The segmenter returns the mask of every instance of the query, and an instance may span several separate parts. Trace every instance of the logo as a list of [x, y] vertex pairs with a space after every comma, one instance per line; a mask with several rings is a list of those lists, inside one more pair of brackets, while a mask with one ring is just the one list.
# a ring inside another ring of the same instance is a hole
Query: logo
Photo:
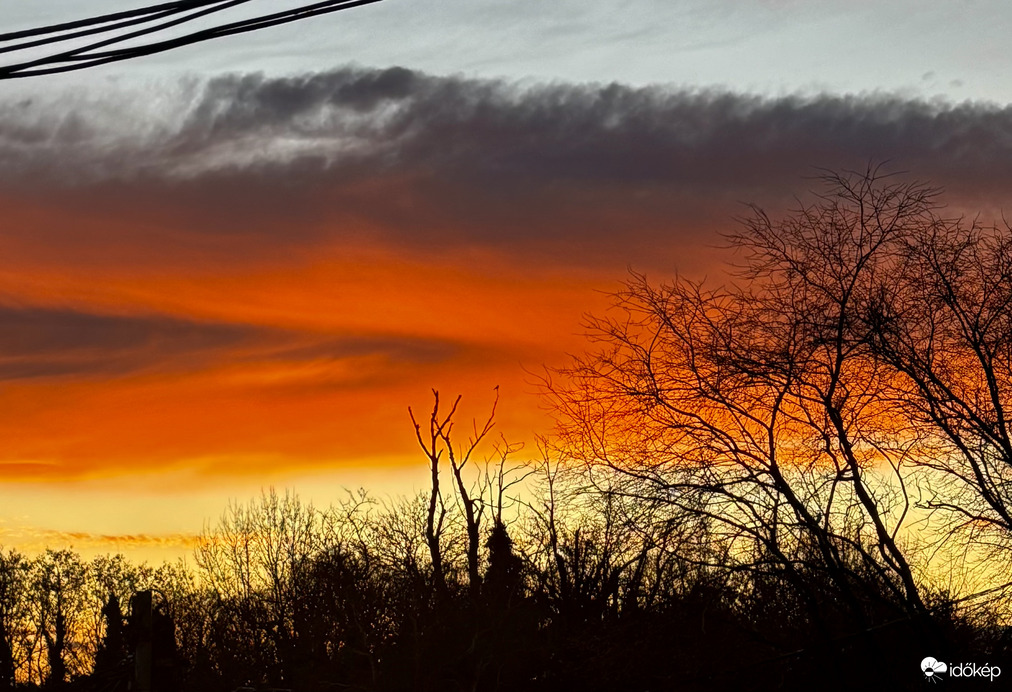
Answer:
[[938, 661], [932, 657], [926, 657], [921, 662], [920, 666], [925, 677], [933, 681], [939, 679], [938, 676], [947, 672], [947, 665], [943, 662]]
[[973, 663], [963, 663], [947, 664], [932, 657], [925, 657], [920, 664], [920, 669], [927, 680], [935, 682], [941, 679], [947, 673], [950, 679], [961, 678], [983, 678], [988, 679], [992, 682], [1001, 675], [1001, 668], [997, 666], [991, 666], [987, 663], [980, 665]]

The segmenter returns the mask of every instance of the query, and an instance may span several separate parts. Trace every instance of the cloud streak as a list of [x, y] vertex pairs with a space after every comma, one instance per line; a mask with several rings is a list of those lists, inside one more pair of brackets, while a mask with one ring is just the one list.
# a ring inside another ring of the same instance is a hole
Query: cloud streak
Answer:
[[457, 349], [452, 343], [418, 338], [375, 335], [349, 336], [301, 333], [296, 331], [237, 323], [201, 322], [160, 315], [111, 315], [56, 308], [0, 306], [0, 381], [62, 377], [107, 378], [141, 373], [180, 374], [233, 362], [263, 364], [352, 361], [367, 358], [380, 358], [409, 363], [441, 362], [451, 357]]

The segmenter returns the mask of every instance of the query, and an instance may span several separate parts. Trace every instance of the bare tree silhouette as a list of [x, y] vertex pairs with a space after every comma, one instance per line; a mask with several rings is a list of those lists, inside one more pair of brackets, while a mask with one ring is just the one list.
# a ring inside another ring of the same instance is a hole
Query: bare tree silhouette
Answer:
[[9, 688], [15, 684], [17, 671], [27, 665], [29, 648], [25, 623], [29, 619], [30, 607], [30, 563], [24, 556], [12, 550], [6, 553], [0, 552], [0, 687]]
[[[470, 435], [465, 443], [455, 448], [452, 434], [455, 414], [462, 396], [455, 399], [448, 413], [441, 417], [439, 410], [439, 393], [433, 389], [434, 405], [429, 417], [428, 434], [423, 436], [421, 424], [416, 420], [412, 408], [408, 409], [418, 442], [426, 456], [430, 467], [431, 487], [426, 533], [438, 585], [444, 588], [439, 543], [439, 533], [446, 515], [446, 510], [439, 479], [439, 463], [445, 458], [449, 465], [455, 489], [455, 496], [462, 508], [467, 538], [467, 567], [469, 590], [472, 598], [477, 599], [480, 594], [482, 581], [480, 558], [482, 524], [486, 510], [491, 506], [484, 490], [493, 491], [492, 480], [487, 474], [484, 487], [476, 480], [473, 484], [464, 478], [465, 471], [477, 450], [493, 429], [496, 409], [498, 404], [498, 386], [489, 416], [481, 426], [475, 421]], [[498, 505], [501, 513], [505, 456], [500, 467]], [[511, 450], [507, 444], [504, 453], [507, 457]]]
[[897, 348], [882, 327], [884, 296], [897, 294], [896, 272], [908, 264], [911, 244], [938, 229], [936, 190], [926, 185], [898, 182], [870, 167], [864, 174], [828, 173], [821, 178], [825, 191], [783, 219], [773, 219], [757, 206], [728, 239], [741, 258], [737, 285], [713, 290], [681, 278], [659, 286], [636, 274], [617, 297], [618, 316], [590, 321], [600, 349], [561, 371], [562, 381], [549, 382], [550, 393], [563, 416], [562, 437], [566, 451], [615, 484], [608, 491], [708, 520], [736, 549], [728, 555], [741, 567], [761, 572], [775, 565], [821, 619], [812, 569], [826, 576], [858, 626], [867, 627], [869, 614], [887, 603], [912, 616], [925, 616], [926, 606], [908, 552], [912, 468], [937, 463], [929, 429], [911, 418], [910, 405], [894, 397], [897, 369], [882, 353], [897, 361]]
[[1012, 526], [1012, 432], [1009, 421], [1009, 407], [1012, 402], [1012, 234], [1009, 227], [983, 226], [976, 220], [934, 218], [904, 239], [891, 280], [882, 284], [868, 306], [867, 322], [874, 353], [898, 372], [892, 395], [904, 404], [905, 418], [932, 440], [932, 451], [918, 462], [936, 473], [937, 480], [931, 484], [925, 506], [944, 512], [961, 535], [996, 543], [1007, 557]]
[[68, 550], [55, 550], [49, 549], [34, 563], [33, 590], [37, 631], [45, 646], [44, 651], [40, 651], [35, 665], [40, 678], [51, 684], [63, 683], [69, 674], [79, 675], [89, 662], [82, 660], [75, 646], [77, 631], [84, 609], [82, 605], [85, 600], [86, 568], [76, 553]]

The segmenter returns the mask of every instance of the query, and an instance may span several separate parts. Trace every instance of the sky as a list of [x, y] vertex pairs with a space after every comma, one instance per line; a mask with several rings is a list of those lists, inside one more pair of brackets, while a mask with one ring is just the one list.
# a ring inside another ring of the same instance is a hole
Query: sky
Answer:
[[[406, 408], [427, 412], [434, 387], [445, 397], [463, 393], [462, 421], [485, 418], [499, 386], [498, 432], [528, 445], [553, 424], [538, 393], [538, 376], [588, 347], [582, 324], [587, 313], [602, 314], [629, 271], [724, 281], [722, 237], [751, 202], [782, 212], [813, 188], [819, 167], [863, 169], [870, 160], [944, 188], [951, 211], [998, 219], [1012, 204], [1012, 60], [1002, 43], [1012, 25], [1012, 7], [1000, 2], [782, 2], [386, 0], [375, 5], [69, 75], [0, 82], [0, 469], [0, 543], [28, 550], [67, 543], [86, 553], [117, 551], [153, 561], [185, 555], [194, 536], [233, 499], [246, 500], [265, 486], [289, 487], [321, 506], [362, 485], [379, 495], [423, 489], [427, 480]], [[125, 0], [37, 0], [4, 8], [4, 28], [24, 28], [137, 6]]]

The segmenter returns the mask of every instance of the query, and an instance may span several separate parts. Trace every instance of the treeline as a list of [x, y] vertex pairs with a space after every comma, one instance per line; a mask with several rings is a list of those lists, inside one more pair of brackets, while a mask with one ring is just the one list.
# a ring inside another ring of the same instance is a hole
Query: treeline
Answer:
[[776, 566], [740, 570], [734, 541], [702, 520], [650, 524], [643, 507], [571, 486], [559, 467], [543, 461], [525, 481], [526, 505], [498, 492], [499, 465], [473, 501], [479, 524], [478, 581], [469, 578], [467, 518], [459, 497], [437, 505], [435, 516], [440, 568], [431, 562], [428, 495], [385, 504], [358, 494], [323, 510], [272, 491], [247, 504], [231, 506], [199, 543], [195, 568], [133, 566], [121, 557], [99, 557], [87, 564], [71, 551], [49, 551], [32, 560], [6, 552], [0, 572], [0, 610], [5, 648], [5, 687], [14, 681], [52, 687], [61, 681], [85, 689], [126, 689], [133, 674], [130, 645], [110, 644], [110, 631], [120, 631], [134, 591], [150, 587], [175, 626], [171, 687], [161, 680], [154, 689], [225, 691], [243, 687], [303, 690], [604, 690], [849, 689], [856, 682], [904, 690], [922, 684], [918, 663], [925, 655], [998, 663], [1008, 652], [1008, 630], [992, 608], [963, 610], [941, 593], [925, 593], [933, 609], [919, 619], [854, 558], [854, 586], [862, 585], [863, 620], [858, 623], [813, 547], [800, 548], [792, 558], [806, 585], [799, 590], [796, 575]]

